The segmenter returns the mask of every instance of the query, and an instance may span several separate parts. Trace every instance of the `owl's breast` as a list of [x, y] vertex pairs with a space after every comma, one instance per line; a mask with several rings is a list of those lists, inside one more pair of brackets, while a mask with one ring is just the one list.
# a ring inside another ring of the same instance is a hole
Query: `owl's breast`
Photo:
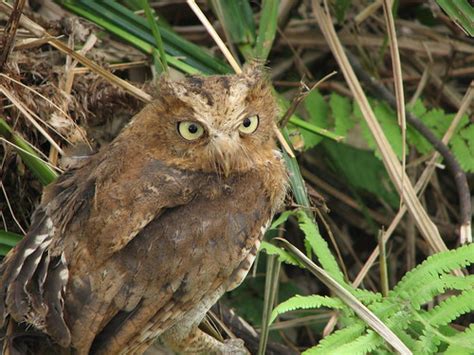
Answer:
[[[160, 271], [158, 275], [150, 275], [151, 278], [159, 276], [171, 280], [177, 269], [190, 276], [187, 277], [201, 282], [210, 281], [218, 277], [224, 279], [229, 277], [262, 236], [262, 228], [271, 218], [272, 208], [270, 196], [264, 187], [264, 181], [259, 180], [255, 174], [247, 174], [224, 180], [216, 178], [200, 191], [188, 204], [169, 209], [150, 223], [126, 249], [135, 250], [147, 250], [146, 258], [153, 262], [153, 267], [145, 269]], [[136, 263], [137, 258], [129, 258]], [[144, 258], [138, 258], [142, 264]]]

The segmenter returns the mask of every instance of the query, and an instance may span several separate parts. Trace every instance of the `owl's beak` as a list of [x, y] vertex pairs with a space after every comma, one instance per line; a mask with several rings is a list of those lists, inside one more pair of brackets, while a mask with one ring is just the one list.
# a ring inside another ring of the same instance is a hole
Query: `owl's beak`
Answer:
[[213, 154], [220, 172], [227, 178], [230, 174], [233, 166], [233, 162], [235, 158], [236, 148], [236, 143], [234, 139], [230, 136], [221, 134], [217, 134], [212, 137]]

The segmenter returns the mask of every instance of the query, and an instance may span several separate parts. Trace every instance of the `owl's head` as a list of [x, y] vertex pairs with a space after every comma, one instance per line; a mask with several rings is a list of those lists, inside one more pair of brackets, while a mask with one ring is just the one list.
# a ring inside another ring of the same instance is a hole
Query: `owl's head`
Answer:
[[276, 107], [271, 88], [262, 70], [254, 65], [244, 68], [243, 74], [219, 76], [192, 76], [176, 82], [164, 77], [159, 84], [159, 98], [143, 111], [147, 111], [140, 123], [135, 121], [133, 125], [140, 124], [147, 134], [152, 136], [157, 146], [156, 153], [163, 159], [179, 167], [207, 172], [216, 172], [227, 176], [232, 173], [246, 171], [269, 160], [273, 156]]

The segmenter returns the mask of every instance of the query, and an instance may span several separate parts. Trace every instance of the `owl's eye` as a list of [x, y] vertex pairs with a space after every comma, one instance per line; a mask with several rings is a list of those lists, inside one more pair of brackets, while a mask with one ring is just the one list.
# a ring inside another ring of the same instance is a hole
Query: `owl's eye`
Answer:
[[185, 139], [190, 141], [195, 140], [199, 138], [203, 135], [204, 131], [204, 129], [201, 124], [197, 123], [198, 122], [187, 121], [183, 121], [178, 123], [178, 131], [181, 136]]
[[254, 115], [252, 116], [246, 117], [242, 122], [239, 127], [239, 131], [242, 133], [246, 134], [250, 134], [254, 132], [257, 128], [259, 123], [259, 119], [258, 115]]

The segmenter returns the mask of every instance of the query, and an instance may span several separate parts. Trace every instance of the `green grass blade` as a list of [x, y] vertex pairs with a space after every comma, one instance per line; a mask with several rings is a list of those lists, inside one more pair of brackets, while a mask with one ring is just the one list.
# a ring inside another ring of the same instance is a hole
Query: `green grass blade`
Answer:
[[277, 20], [279, 0], [264, 0], [263, 2], [260, 23], [255, 51], [255, 57], [260, 60], [265, 61], [268, 57], [270, 51], [272, 47], [274, 38], [275, 38], [277, 26]]
[[[302, 206], [308, 208], [311, 206], [310, 201], [308, 197], [306, 187], [297, 162], [296, 158], [291, 158], [283, 149], [283, 153], [286, 165], [289, 172], [289, 177], [290, 185], [297, 203]], [[283, 137], [290, 143], [288, 131], [285, 127], [282, 131]]]
[[251, 7], [248, 0], [223, 1], [217, 0], [211, 0], [212, 7], [219, 20], [222, 25], [227, 37], [235, 44], [239, 47], [240, 52], [248, 59], [253, 57], [252, 48], [255, 44], [256, 36], [255, 24]]
[[22, 239], [21, 235], [3, 230], [0, 230], [0, 256], [4, 256]]
[[3, 230], [0, 230], [0, 244], [11, 247], [13, 247], [23, 238], [21, 235]]
[[6, 121], [0, 118], [0, 136], [2, 136], [16, 147], [17, 152], [24, 163], [38, 179], [42, 185], [47, 185], [56, 179], [58, 175], [54, 170], [43, 161], [40, 158], [34, 150], [30, 146], [27, 141], [13, 131]]
[[145, 12], [148, 22], [148, 23], [152, 30], [152, 32], [156, 42], [156, 46], [160, 55], [159, 58], [159, 63], [161, 64], [163, 72], [168, 72], [168, 66], [161, 36], [160, 31], [153, 12], [149, 4], [148, 0], [142, 0], [144, 12]]
[[267, 255], [267, 266], [265, 284], [264, 304], [263, 308], [262, 323], [262, 328], [260, 334], [260, 338], [258, 350], [257, 355], [263, 355], [266, 353], [266, 349], [268, 340], [269, 328], [272, 311], [275, 301], [278, 288], [279, 280], [279, 273], [281, 264], [278, 258], [274, 255]]
[[[121, 27], [103, 19], [101, 16], [83, 9], [74, 5], [68, 4], [66, 7], [71, 11], [85, 18], [86, 18], [126, 41], [145, 53], [153, 56], [158, 55], [156, 47], [155, 48], [147, 42], [132, 34], [131, 34]], [[203, 72], [187, 63], [171, 55], [166, 55], [168, 63], [174, 67], [188, 74], [199, 74]]]
[[[155, 48], [156, 40], [152, 34], [152, 30], [146, 19], [138, 15], [115, 1], [105, 0], [99, 2], [88, 0], [57, 0], [57, 2], [69, 10], [88, 19], [116, 35], [149, 54], [154, 54], [149, 48]], [[195, 69], [194, 71], [210, 74], [215, 73], [227, 73], [231, 72], [230, 67], [211, 55], [200, 47], [186, 40], [158, 22], [159, 31], [163, 41], [164, 51], [171, 56], [182, 58], [182, 61]], [[168, 64], [174, 65], [172, 61], [167, 56]], [[144, 50], [145, 44], [147, 44], [148, 50]], [[138, 45], [134, 40], [139, 39]]]
[[470, 36], [474, 36], [474, 9], [473, 5], [470, 5], [468, 1], [462, 0], [436, 0], [439, 6], [448, 14], [450, 18]]

